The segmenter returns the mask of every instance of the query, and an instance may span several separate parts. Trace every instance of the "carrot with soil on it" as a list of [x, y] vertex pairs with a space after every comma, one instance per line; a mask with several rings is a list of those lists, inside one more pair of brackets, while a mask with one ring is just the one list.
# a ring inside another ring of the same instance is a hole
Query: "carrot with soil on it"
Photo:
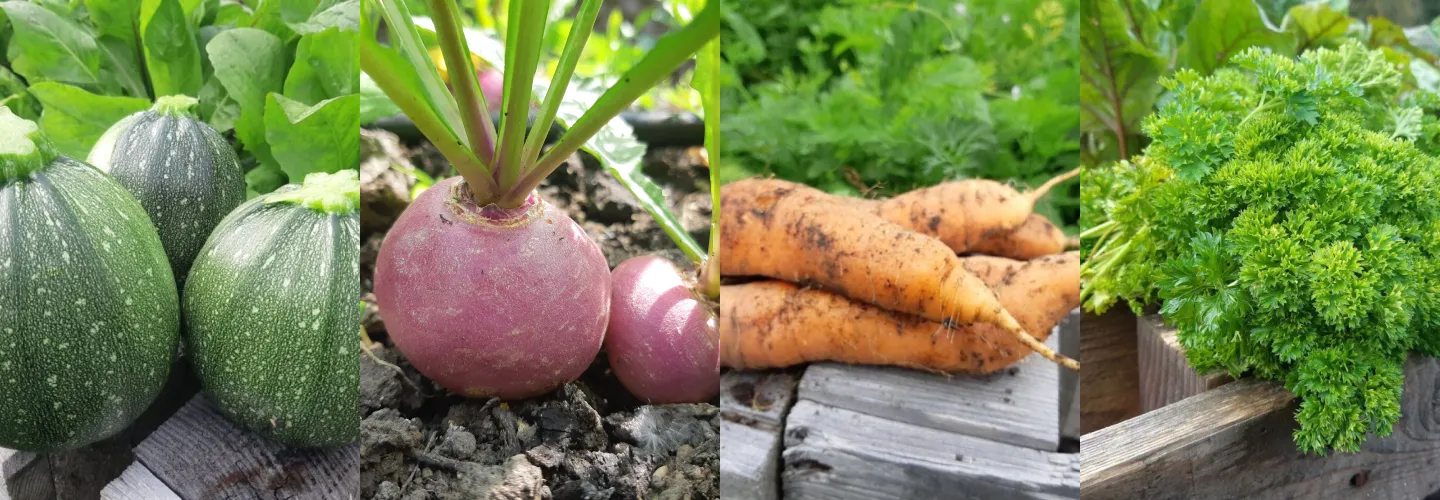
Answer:
[[1078, 362], [1059, 354], [1026, 332], [985, 283], [965, 269], [960, 259], [940, 241], [902, 228], [866, 212], [824, 202], [831, 196], [807, 186], [774, 179], [748, 179], [722, 187], [720, 252], [726, 256], [721, 262], [721, 275], [740, 276], [763, 276], [801, 283], [815, 283], [852, 298], [885, 308], [952, 325], [980, 321], [998, 325], [1034, 351], [1069, 368], [1078, 370]]
[[[722, 287], [720, 339], [722, 364], [736, 369], [760, 369], [786, 367], [808, 362], [831, 361], [859, 364], [888, 365], [948, 373], [989, 373], [1023, 360], [1032, 350], [999, 326], [987, 323], [962, 324], [952, 328], [908, 314], [894, 312], [819, 289], [801, 287], [788, 282], [770, 280]], [[1049, 337], [1050, 330], [1079, 305], [1079, 253], [1072, 252], [1019, 263], [1011, 272], [993, 276], [1001, 304], [1018, 312], [1017, 320], [1042, 340]]]
[[956, 252], [969, 252], [977, 244], [996, 235], [1010, 231], [1026, 223], [1032, 213], [1035, 202], [1056, 186], [1077, 176], [1081, 172], [1078, 168], [1053, 178], [1033, 190], [1022, 193], [1003, 183], [983, 178], [949, 182], [908, 192], [892, 198], [868, 204], [875, 214], [902, 227], [939, 239]]
[[985, 238], [963, 251], [967, 253], [990, 255], [1022, 260], [1028, 260], [1048, 255], [1058, 254], [1066, 250], [1068, 239], [1064, 232], [1040, 214], [1031, 214], [1024, 223], [1008, 231], [997, 233]]

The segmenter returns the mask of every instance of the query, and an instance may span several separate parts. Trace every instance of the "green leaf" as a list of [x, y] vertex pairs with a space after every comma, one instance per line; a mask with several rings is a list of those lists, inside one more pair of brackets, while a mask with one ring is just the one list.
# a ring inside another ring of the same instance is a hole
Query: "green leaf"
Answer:
[[[1132, 33], [1154, 33], [1155, 27], [1150, 11], [1142, 5], [1121, 6], [1116, 0], [1082, 0], [1081, 9], [1086, 22], [1081, 23], [1082, 81], [1080, 96], [1082, 111], [1081, 130], [1094, 133], [1107, 133], [1117, 139], [1118, 151], [1117, 158], [1124, 158], [1139, 152], [1139, 147], [1130, 143], [1139, 129], [1139, 121], [1151, 112], [1161, 90], [1158, 80], [1165, 68], [1165, 60], [1141, 39], [1137, 39]], [[1125, 11], [1126, 7], [1138, 9], [1133, 25]]]
[[78, 24], [38, 5], [17, 1], [0, 2], [0, 7], [8, 16], [15, 31], [7, 51], [13, 70], [31, 82], [54, 81], [99, 88], [104, 87], [100, 72], [101, 52], [93, 36], [88, 33]]
[[338, 28], [345, 31], [358, 32], [359, 26], [359, 0], [343, 0], [329, 5], [323, 1], [310, 16], [302, 22], [288, 23], [289, 28], [301, 35], [313, 34], [332, 28]]
[[31, 86], [29, 91], [44, 107], [39, 124], [61, 153], [74, 158], [85, 158], [93, 145], [111, 125], [130, 114], [148, 109], [151, 105], [149, 100], [139, 98], [97, 95], [76, 87], [54, 82], [40, 82]]
[[255, 28], [239, 28], [225, 31], [217, 35], [207, 44], [206, 49], [214, 69], [214, 76], [221, 84], [229, 97], [239, 104], [241, 114], [235, 124], [236, 135], [245, 147], [263, 163], [274, 163], [266, 141], [265, 122], [266, 94], [281, 91], [284, 85], [286, 57], [283, 42], [273, 34]]
[[143, 0], [140, 21], [146, 64], [156, 96], [180, 95], [195, 96], [203, 84], [201, 57], [196, 41], [195, 30], [179, 0]]
[[[259, 0], [258, 4], [254, 7], [253, 18], [249, 26], [265, 31], [283, 40], [287, 41], [295, 37], [296, 33], [288, 26], [288, 21], [285, 15], [285, 4], [290, 0]], [[295, 1], [296, 4], [310, 3], [313, 7], [313, 2], [305, 1]], [[303, 18], [294, 20], [298, 21]]]
[[127, 45], [134, 46], [137, 39], [137, 22], [140, 17], [141, 0], [85, 0], [84, 4], [89, 15], [101, 37], [112, 37]]
[[282, 169], [293, 183], [314, 172], [332, 172], [357, 167], [359, 160], [359, 96], [354, 94], [323, 101], [313, 106], [272, 93], [268, 96], [265, 117], [266, 136], [271, 146], [271, 151]]
[[198, 95], [200, 116], [215, 130], [222, 133], [232, 130], [240, 115], [241, 110], [238, 102], [231, 98], [217, 78], [211, 77], [201, 89]]
[[285, 81], [284, 94], [288, 97], [308, 103], [315, 103], [329, 98], [356, 93], [358, 84], [357, 34], [352, 31], [344, 31], [333, 27], [323, 31], [302, 36], [298, 45], [294, 62]]
[[124, 95], [136, 97], [151, 97], [147, 88], [140, 62], [141, 57], [139, 45], [112, 37], [108, 35], [103, 35], [97, 41], [102, 53], [101, 77], [108, 81], [117, 82]]
[[1259, 9], [1252, 0], [1203, 0], [1187, 28], [1187, 38], [1181, 49], [1181, 66], [1195, 69], [1203, 75], [1208, 75], [1228, 61], [1231, 56], [1251, 46], [1268, 47], [1282, 54], [1289, 54], [1295, 46], [1293, 37], [1283, 32], [1273, 30], [1264, 20]]
[[254, 14], [248, 6], [232, 0], [226, 0], [221, 2], [211, 22], [212, 25], [237, 27], [250, 25], [254, 19]]
[[1352, 20], [1345, 13], [1339, 12], [1322, 3], [1309, 3], [1291, 7], [1282, 24], [1282, 29], [1292, 34], [1297, 42], [1295, 53], [1301, 53], [1317, 46], [1333, 46], [1347, 33]]
[[281, 171], [279, 167], [274, 165], [266, 165], [262, 164], [246, 173], [245, 177], [247, 186], [248, 197], [271, 192], [287, 183], [287, 179], [285, 173]]
[[379, 119], [399, 115], [403, 112], [400, 109], [375, 83], [368, 74], [361, 73], [360, 78], [359, 92], [360, 98], [360, 121], [362, 125], [372, 123]]

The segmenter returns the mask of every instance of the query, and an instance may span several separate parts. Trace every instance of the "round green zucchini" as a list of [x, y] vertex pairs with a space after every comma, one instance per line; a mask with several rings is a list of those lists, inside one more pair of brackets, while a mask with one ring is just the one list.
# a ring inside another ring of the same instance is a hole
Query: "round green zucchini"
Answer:
[[0, 105], [0, 299], [0, 446], [31, 451], [49, 451], [76, 447], [111, 436], [129, 425], [157, 396], [167, 378], [179, 338], [179, 304], [176, 285], [156, 231], [139, 202], [116, 181], [88, 164], [56, 154], [34, 123], [19, 118]]
[[141, 202], [158, 230], [175, 276], [183, 285], [191, 263], [215, 226], [223, 217], [246, 199], [245, 181], [234, 150], [219, 133], [189, 113], [198, 101], [187, 96], [160, 97], [152, 109], [132, 114], [110, 127], [89, 153], [88, 162], [113, 176]]
[[302, 186], [290, 185], [246, 202], [221, 221], [194, 262], [183, 292], [187, 353], [207, 395], [232, 421], [288, 444], [304, 447], [334, 446], [355, 441], [358, 431], [358, 339], [356, 329], [360, 322], [358, 173], [351, 169], [337, 174], [310, 174]]

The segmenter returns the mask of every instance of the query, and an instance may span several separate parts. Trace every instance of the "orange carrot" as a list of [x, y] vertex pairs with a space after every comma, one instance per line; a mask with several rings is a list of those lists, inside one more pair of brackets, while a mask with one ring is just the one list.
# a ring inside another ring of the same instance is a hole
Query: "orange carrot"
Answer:
[[1029, 334], [984, 282], [965, 269], [959, 258], [940, 241], [901, 228], [864, 211], [825, 201], [831, 196], [800, 184], [771, 179], [748, 179], [722, 187], [720, 246], [722, 276], [763, 276], [801, 283], [814, 283], [854, 299], [949, 325], [974, 322], [993, 323], [1034, 351], [1065, 366], [1078, 370], [1078, 362], [1060, 355]]
[[1051, 179], [1036, 189], [1021, 194], [1006, 184], [990, 180], [976, 179], [950, 182], [909, 192], [889, 199], [866, 204], [882, 218], [914, 231], [938, 238], [956, 252], [967, 252], [982, 241], [1010, 231], [1024, 224], [1031, 215], [1035, 201], [1047, 194], [1053, 187], [1078, 175], [1079, 168]]
[[[1032, 351], [1004, 329], [989, 323], [962, 324], [952, 328], [908, 314], [898, 313], [815, 288], [804, 288], [782, 281], [764, 281], [722, 287], [720, 324], [722, 364], [733, 368], [750, 369], [777, 368], [818, 361], [901, 366], [932, 371], [985, 373], [999, 370], [1024, 358]], [[1009, 273], [997, 277], [999, 301], [1008, 309], [1020, 311], [1017, 317], [1027, 330], [1036, 332], [1039, 339], [1047, 338], [1051, 329], [1079, 304], [1079, 257], [1074, 252], [1020, 263]]]
[[983, 239], [965, 250], [965, 252], [1006, 257], [1014, 259], [1027, 260], [1063, 252], [1067, 247], [1068, 240], [1065, 234], [1045, 217], [1038, 214], [1031, 214], [1023, 224], [1008, 231], [992, 235]]

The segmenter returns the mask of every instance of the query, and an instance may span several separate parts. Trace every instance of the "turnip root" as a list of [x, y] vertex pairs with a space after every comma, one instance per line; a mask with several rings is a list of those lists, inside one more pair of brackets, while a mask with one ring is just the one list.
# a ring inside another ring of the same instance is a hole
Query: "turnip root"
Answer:
[[461, 177], [441, 181], [418, 197], [391, 228], [378, 255], [374, 289], [391, 339], [415, 368], [452, 392], [470, 397], [527, 398], [545, 393], [581, 375], [599, 352], [609, 316], [611, 285], [609, 267], [599, 248], [569, 216], [532, 193], [522, 206], [512, 210], [476, 206]]
[[609, 326], [604, 343], [611, 366], [616, 376], [633, 395], [652, 404], [705, 402], [713, 399], [719, 391], [719, 359], [717, 326], [715, 317], [687, 284], [680, 271], [667, 260], [653, 256], [639, 256], [623, 262], [612, 272], [613, 288]]

